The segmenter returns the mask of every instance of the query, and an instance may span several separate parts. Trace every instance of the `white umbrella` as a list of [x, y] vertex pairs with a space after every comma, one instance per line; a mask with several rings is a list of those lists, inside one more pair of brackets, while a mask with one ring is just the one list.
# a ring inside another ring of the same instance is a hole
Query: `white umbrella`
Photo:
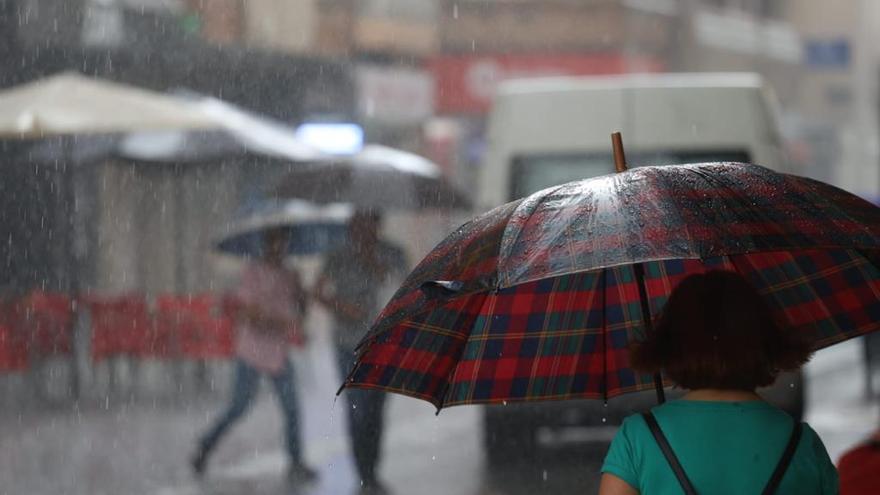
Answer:
[[28, 151], [31, 160], [44, 163], [63, 158], [75, 163], [89, 163], [112, 156], [147, 163], [190, 163], [232, 158], [245, 158], [249, 160], [271, 159], [302, 163], [314, 163], [324, 161], [330, 157], [302, 140], [292, 128], [280, 122], [247, 111], [227, 102], [209, 97], [181, 98], [191, 108], [198, 108], [206, 115], [217, 120], [220, 128], [202, 129], [168, 129], [92, 135], [77, 138], [71, 149], [64, 149], [68, 144], [63, 137], [44, 142]]
[[466, 197], [444, 178], [439, 167], [428, 159], [412, 153], [379, 145], [366, 145], [362, 151], [352, 156], [301, 167], [287, 174], [275, 191], [277, 197], [304, 199], [318, 203], [330, 203], [349, 202], [359, 208], [378, 209], [468, 208], [470, 203]]
[[222, 125], [216, 117], [197, 105], [153, 91], [87, 77], [71, 72], [66, 72], [48, 78], [32, 82], [0, 92], [0, 135], [8, 137], [35, 138], [56, 135], [72, 135], [178, 129], [217, 129]]
[[301, 162], [316, 162], [325, 160], [327, 156], [295, 135], [294, 129], [274, 120], [259, 116], [216, 98], [206, 97], [192, 101], [196, 107], [222, 124], [222, 130], [200, 131], [181, 130], [138, 132], [126, 135], [115, 152], [126, 158], [157, 162], [184, 162], [206, 160], [219, 157], [245, 155], [256, 156]]
[[[218, 118], [196, 104], [153, 91], [85, 76], [72, 72], [66, 72], [0, 91], [0, 137], [25, 140], [50, 137], [60, 137], [60, 159], [65, 174], [63, 187], [69, 205], [75, 205], [76, 177], [74, 163], [76, 156], [75, 138], [79, 136], [116, 134], [154, 130], [201, 130], [222, 129], [222, 124]], [[71, 249], [65, 250], [71, 257], [70, 285], [73, 291], [78, 290], [77, 265], [84, 254], [82, 245], [73, 234], [84, 231], [81, 215], [74, 208], [66, 240]]]
[[259, 256], [262, 251], [264, 233], [269, 230], [285, 229], [290, 237], [287, 248], [287, 255], [308, 255], [319, 254], [341, 246], [347, 239], [348, 222], [353, 213], [353, 206], [346, 204], [318, 205], [300, 200], [269, 202], [224, 229], [215, 246], [220, 253], [243, 257]]

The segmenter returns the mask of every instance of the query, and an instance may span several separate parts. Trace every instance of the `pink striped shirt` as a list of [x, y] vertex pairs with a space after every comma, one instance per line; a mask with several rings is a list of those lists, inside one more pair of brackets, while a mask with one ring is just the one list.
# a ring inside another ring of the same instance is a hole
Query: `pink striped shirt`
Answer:
[[[249, 264], [243, 271], [240, 284], [235, 294], [241, 305], [254, 306], [278, 319], [290, 320], [291, 326], [298, 325], [301, 316], [295, 304], [297, 289], [293, 281], [296, 275], [282, 268], [277, 268], [262, 262], [255, 262]], [[282, 370], [286, 359], [291, 328], [261, 328], [241, 317], [236, 324], [236, 355], [250, 365], [262, 371], [274, 374]]]

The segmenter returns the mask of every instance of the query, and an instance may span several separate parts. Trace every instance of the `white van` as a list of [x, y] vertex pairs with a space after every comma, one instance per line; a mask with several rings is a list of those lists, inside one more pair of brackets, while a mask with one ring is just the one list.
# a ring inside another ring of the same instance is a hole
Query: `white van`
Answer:
[[[753, 162], [780, 171], [784, 169], [772, 95], [758, 74], [704, 74], [625, 75], [621, 77], [573, 77], [512, 81], [500, 85], [489, 120], [487, 160], [484, 165], [477, 203], [485, 210], [554, 185], [614, 172], [610, 134], [621, 130], [628, 166], [721, 161]], [[623, 417], [657, 402], [653, 392], [622, 396], [604, 405], [599, 401], [566, 401], [485, 407], [485, 445], [490, 466], [504, 460], [511, 453], [535, 452], [542, 438], [552, 441], [573, 439], [609, 441]], [[799, 418], [803, 410], [803, 376], [799, 373], [782, 375], [774, 386], [762, 391], [767, 398]]]
[[781, 171], [783, 164], [775, 114], [775, 101], [759, 75], [748, 73], [701, 73], [592, 77], [567, 77], [511, 81], [501, 84], [488, 123], [488, 149], [478, 197], [480, 206], [490, 208], [552, 185], [614, 172], [609, 134], [616, 130], [622, 133], [628, 163], [632, 166], [710, 161], [740, 161], [760, 164]]

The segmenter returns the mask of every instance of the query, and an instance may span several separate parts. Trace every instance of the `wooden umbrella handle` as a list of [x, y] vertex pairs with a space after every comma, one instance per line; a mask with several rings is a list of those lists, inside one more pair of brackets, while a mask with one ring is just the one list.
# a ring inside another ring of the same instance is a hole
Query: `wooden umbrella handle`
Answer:
[[619, 132], [615, 132], [611, 134], [613, 155], [616, 173], [625, 172], [628, 168], [626, 162], [621, 133]]

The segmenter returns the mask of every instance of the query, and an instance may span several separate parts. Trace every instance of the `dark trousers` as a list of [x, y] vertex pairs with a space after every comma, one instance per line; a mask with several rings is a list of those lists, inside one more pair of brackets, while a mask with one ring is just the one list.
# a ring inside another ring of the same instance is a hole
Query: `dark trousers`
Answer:
[[[235, 369], [233, 394], [229, 405], [225, 411], [201, 439], [200, 446], [206, 458], [233, 424], [234, 424], [247, 412], [257, 394], [261, 372], [243, 361], [238, 359]], [[269, 376], [284, 415], [285, 423], [287, 448], [291, 462], [296, 464], [301, 462], [301, 457], [298, 415], [298, 407], [293, 370], [289, 362], [285, 360], [284, 368], [276, 374]]]
[[[350, 388], [345, 390], [343, 394], [347, 403], [349, 434], [356, 467], [362, 482], [368, 484], [376, 482], [377, 478], [376, 471], [379, 463], [381, 442], [384, 424], [384, 406], [386, 397], [385, 393], [373, 390]], [[354, 352], [341, 348], [337, 350], [340, 373], [344, 379], [354, 364]]]

